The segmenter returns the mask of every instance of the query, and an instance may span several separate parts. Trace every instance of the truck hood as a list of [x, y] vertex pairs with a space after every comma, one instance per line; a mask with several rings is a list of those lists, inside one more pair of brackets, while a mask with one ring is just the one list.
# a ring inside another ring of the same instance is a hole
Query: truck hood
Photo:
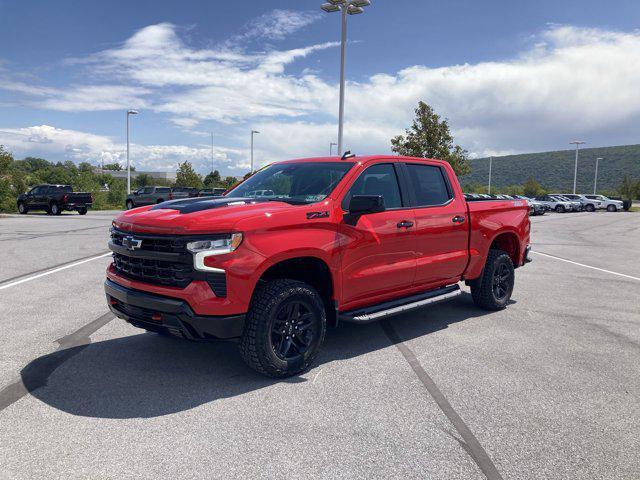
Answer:
[[165, 202], [156, 205], [138, 208], [124, 212], [114, 220], [114, 226], [122, 230], [164, 234], [196, 234], [232, 232], [239, 221], [257, 217], [270, 217], [273, 213], [300, 207], [283, 202], [262, 200], [250, 198], [208, 198], [204, 197], [174, 200]]

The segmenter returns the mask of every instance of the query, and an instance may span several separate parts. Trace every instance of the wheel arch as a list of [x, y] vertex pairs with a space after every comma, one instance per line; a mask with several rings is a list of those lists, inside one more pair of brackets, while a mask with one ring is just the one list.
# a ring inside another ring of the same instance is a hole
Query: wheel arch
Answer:
[[327, 317], [327, 321], [329, 325], [335, 326], [337, 322], [335, 305], [334, 300], [336, 297], [336, 283], [332, 272], [329, 266], [325, 260], [317, 256], [309, 255], [295, 256], [286, 258], [282, 258], [268, 266], [261, 274], [258, 280], [258, 284], [272, 280], [286, 278], [301, 281], [310, 285], [319, 293], [323, 300]]
[[521, 250], [519, 238], [516, 232], [508, 230], [509, 231], [503, 231], [497, 234], [492, 240], [489, 249], [499, 249], [507, 253], [513, 262], [514, 267], [518, 267], [520, 263]]

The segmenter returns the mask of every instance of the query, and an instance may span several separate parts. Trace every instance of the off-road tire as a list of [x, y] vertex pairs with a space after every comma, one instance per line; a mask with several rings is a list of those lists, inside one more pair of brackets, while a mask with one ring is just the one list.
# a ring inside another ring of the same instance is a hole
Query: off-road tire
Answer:
[[[322, 299], [315, 289], [305, 283], [289, 279], [277, 279], [258, 286], [253, 296], [248, 313], [245, 318], [244, 331], [239, 343], [239, 351], [246, 364], [251, 368], [260, 373], [271, 377], [280, 378], [289, 377], [303, 372], [312, 365], [323, 343], [326, 330], [326, 313]], [[307, 350], [302, 354], [294, 358], [284, 359], [278, 356], [272, 341], [272, 327], [277, 314], [287, 302], [303, 301], [309, 308], [316, 330]]]
[[28, 208], [24, 204], [23, 202], [19, 202], [17, 206], [19, 214], [27, 214], [28, 212]]
[[[482, 274], [479, 278], [470, 283], [472, 297], [475, 304], [481, 308], [494, 311], [504, 309], [507, 305], [510, 299], [515, 281], [515, 275], [513, 263], [511, 259], [507, 253], [498, 249], [490, 249]], [[494, 275], [501, 268], [510, 274], [507, 284], [506, 295], [503, 297], [497, 297], [494, 287]]]
[[53, 215], [61, 215], [62, 211], [56, 202], [52, 202], [49, 207], [49, 212]]

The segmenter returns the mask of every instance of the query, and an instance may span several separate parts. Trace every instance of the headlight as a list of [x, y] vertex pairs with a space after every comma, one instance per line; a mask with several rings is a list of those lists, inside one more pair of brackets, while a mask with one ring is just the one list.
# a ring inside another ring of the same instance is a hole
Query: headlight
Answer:
[[201, 240], [187, 243], [187, 250], [192, 253], [198, 254], [199, 253], [205, 253], [208, 255], [213, 255], [224, 254], [232, 252], [241, 244], [243, 237], [242, 233], [234, 233], [225, 237], [213, 240]]
[[243, 238], [242, 233], [234, 233], [222, 238], [211, 240], [201, 240], [187, 243], [187, 250], [193, 254], [194, 264], [195, 269], [201, 271], [224, 273], [223, 269], [217, 267], [216, 260], [210, 257], [218, 255], [230, 253], [237, 249], [241, 243]]

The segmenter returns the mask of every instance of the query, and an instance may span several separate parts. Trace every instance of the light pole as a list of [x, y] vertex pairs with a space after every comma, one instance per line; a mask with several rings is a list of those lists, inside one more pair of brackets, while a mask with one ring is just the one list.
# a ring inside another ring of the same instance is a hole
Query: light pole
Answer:
[[250, 173], [253, 174], [254, 166], [254, 134], [257, 134], [261, 132], [255, 130], [251, 130], [251, 166]]
[[211, 132], [211, 172], [213, 175], [213, 132]]
[[329, 0], [328, 3], [321, 4], [321, 9], [328, 13], [340, 11], [342, 19], [341, 38], [341, 54], [340, 77], [339, 110], [338, 143], [338, 155], [342, 155], [343, 141], [344, 106], [345, 84], [345, 67], [346, 43], [347, 15], [354, 15], [364, 13], [364, 7], [371, 5], [369, 0]]
[[601, 157], [597, 157], [596, 160], [595, 170], [594, 181], [594, 189], [593, 194], [596, 195], [597, 184], [598, 168], [598, 164], [599, 160], [603, 160], [603, 158]]
[[130, 151], [129, 130], [129, 119], [130, 115], [137, 115], [139, 112], [135, 110], [128, 110], [126, 113], [126, 130], [127, 152], [127, 194], [131, 194], [130, 185]]
[[584, 141], [580, 141], [576, 140], [568, 143], [573, 144], [575, 144], [576, 148], [575, 157], [574, 178], [573, 189], [573, 194], [577, 193], [576, 192], [577, 175], [578, 163], [579, 149], [579, 145], [587, 143]]
[[328, 156], [332, 156], [332, 148], [333, 146], [337, 146], [337, 143], [333, 142], [330, 142], [330, 155]]
[[491, 194], [491, 186], [492, 168], [492, 156], [490, 156], [489, 159], [489, 175], [488, 190], [488, 194]]

